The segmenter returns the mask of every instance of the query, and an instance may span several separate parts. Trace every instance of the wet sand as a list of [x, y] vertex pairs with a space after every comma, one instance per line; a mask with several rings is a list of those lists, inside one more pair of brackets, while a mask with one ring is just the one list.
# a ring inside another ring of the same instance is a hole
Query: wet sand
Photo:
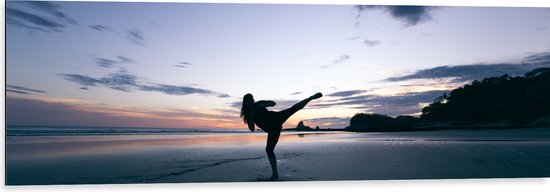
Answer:
[[[513, 130], [468, 131], [459, 130], [447, 131], [387, 133], [309, 132], [305, 133], [287, 132], [283, 134], [276, 149], [280, 177], [279, 181], [379, 180], [412, 179], [502, 178], [535, 177], [550, 177], [550, 129], [517, 129]], [[271, 173], [268, 160], [264, 152], [266, 133], [231, 133], [217, 134], [213, 133], [204, 135], [128, 135], [96, 136], [36, 136], [8, 137], [6, 141], [7, 185], [64, 184], [110, 184], [133, 183], [184, 183], [207, 182], [253, 182], [264, 181]]]

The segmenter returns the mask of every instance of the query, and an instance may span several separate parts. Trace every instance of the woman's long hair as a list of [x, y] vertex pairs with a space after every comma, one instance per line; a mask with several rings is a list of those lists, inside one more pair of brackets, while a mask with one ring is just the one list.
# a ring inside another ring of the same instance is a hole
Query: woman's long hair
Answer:
[[[245, 124], [253, 123], [253, 119], [250, 118], [254, 118], [252, 116], [254, 108], [253, 107], [254, 103], [254, 99], [252, 94], [248, 93], [249, 94], [244, 95], [242, 105], [240, 116], [243, 120]], [[252, 126], [249, 126], [249, 130], [250, 128]], [[250, 131], [254, 131], [253, 129]]]

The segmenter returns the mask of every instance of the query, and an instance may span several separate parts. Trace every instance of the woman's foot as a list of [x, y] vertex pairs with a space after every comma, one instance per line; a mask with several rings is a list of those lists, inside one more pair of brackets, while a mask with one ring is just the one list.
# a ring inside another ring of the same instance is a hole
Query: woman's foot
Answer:
[[310, 97], [313, 101], [313, 99], [318, 99], [322, 97], [323, 96], [322, 93], [319, 92], [315, 94]]
[[273, 181], [279, 178], [278, 174], [275, 174], [271, 176], [269, 180]]

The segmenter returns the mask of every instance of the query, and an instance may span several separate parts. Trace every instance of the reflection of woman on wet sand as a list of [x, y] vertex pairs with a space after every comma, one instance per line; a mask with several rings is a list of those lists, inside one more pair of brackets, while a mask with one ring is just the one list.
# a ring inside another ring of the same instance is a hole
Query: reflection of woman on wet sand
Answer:
[[303, 109], [309, 101], [322, 97], [322, 93], [318, 93], [297, 103], [290, 108], [277, 112], [268, 110], [265, 108], [277, 105], [274, 101], [267, 101], [263, 100], [255, 102], [252, 94], [248, 93], [244, 97], [240, 116], [242, 117], [245, 123], [252, 132], [255, 128], [254, 123], [263, 130], [268, 133], [267, 144], [265, 149], [271, 165], [272, 171], [272, 175], [270, 179], [274, 180], [278, 178], [278, 174], [276, 162], [276, 157], [273, 151], [279, 139], [283, 124], [289, 117], [301, 109]]

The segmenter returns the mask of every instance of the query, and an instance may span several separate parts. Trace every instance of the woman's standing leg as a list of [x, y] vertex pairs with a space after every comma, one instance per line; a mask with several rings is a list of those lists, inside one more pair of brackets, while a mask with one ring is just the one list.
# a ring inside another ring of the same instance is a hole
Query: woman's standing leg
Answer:
[[272, 170], [272, 175], [270, 179], [273, 180], [277, 179], [279, 177], [277, 167], [277, 162], [276, 157], [274, 153], [274, 149], [279, 139], [282, 128], [283, 123], [292, 115], [301, 109], [302, 109], [312, 100], [322, 97], [322, 93], [318, 93], [311, 96], [299, 102], [290, 108], [277, 113], [278, 115], [278, 127], [271, 130], [268, 134], [266, 149], [266, 152], [268, 156]]
[[272, 170], [272, 175], [270, 179], [270, 180], [274, 180], [278, 178], [279, 177], [277, 167], [277, 161], [276, 157], [274, 153], [274, 149], [279, 139], [281, 129], [275, 129], [271, 131], [268, 134], [266, 149], [265, 148]]

